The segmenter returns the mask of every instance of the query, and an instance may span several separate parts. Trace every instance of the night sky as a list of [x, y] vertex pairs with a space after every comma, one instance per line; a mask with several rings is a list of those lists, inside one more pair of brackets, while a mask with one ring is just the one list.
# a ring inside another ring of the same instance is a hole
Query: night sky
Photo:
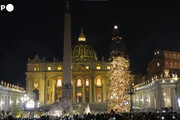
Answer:
[[[93, 2], [92, 1], [78, 0], [71, 0], [70, 5], [72, 24], [72, 43], [73, 45], [77, 43], [78, 36], [82, 27], [86, 36], [88, 44], [92, 45], [97, 53], [99, 59], [100, 61], [103, 55], [108, 60], [112, 33], [113, 25], [117, 24], [118, 25], [127, 49], [131, 64], [130, 70], [137, 73], [145, 73], [148, 62], [153, 58], [153, 50], [158, 49], [180, 51], [180, 3], [175, 0], [171, 0], [167, 1], [163, 0], [122, 0], [112, 1], [112, 0], [101, 2], [97, 0]], [[65, 0], [0, 0], [0, 5], [11, 3], [15, 6], [14, 12], [0, 11], [0, 38], [1, 42], [0, 47], [0, 79], [12, 83], [17, 83], [24, 87], [25, 87], [25, 78], [26, 66], [28, 57], [33, 58], [37, 53], [41, 58], [46, 56], [46, 61], [52, 61], [54, 56], [55, 57], [62, 61], [63, 53], [63, 37], [65, 5]]]

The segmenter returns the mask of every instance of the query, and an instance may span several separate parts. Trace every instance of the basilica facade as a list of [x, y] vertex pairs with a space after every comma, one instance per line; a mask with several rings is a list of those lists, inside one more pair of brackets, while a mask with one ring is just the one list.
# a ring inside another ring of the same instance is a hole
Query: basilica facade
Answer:
[[[102, 107], [107, 108], [107, 97], [108, 99], [107, 93], [109, 81], [109, 74], [110, 64], [107, 60], [106, 62], [103, 58], [100, 62], [98, 59], [98, 57], [92, 46], [91, 46], [87, 44], [85, 34], [84, 36], [83, 31], [82, 29], [78, 39], [77, 44], [72, 47], [72, 64], [71, 68], [72, 72], [72, 78], [71, 83], [73, 87], [72, 90], [72, 102], [76, 105], [78, 104], [76, 103], [83, 104], [81, 105], [88, 103], [92, 106], [98, 106], [98, 105]], [[62, 95], [63, 77], [62, 78], [63, 72], [63, 61], [58, 61], [55, 57], [53, 61], [46, 61], [45, 58], [41, 58], [37, 55], [36, 54], [34, 58], [30, 58], [28, 59], [26, 76], [26, 89], [27, 93], [32, 93], [33, 91], [36, 95], [36, 99], [40, 104], [42, 106], [54, 103], [57, 100], [61, 102]]]

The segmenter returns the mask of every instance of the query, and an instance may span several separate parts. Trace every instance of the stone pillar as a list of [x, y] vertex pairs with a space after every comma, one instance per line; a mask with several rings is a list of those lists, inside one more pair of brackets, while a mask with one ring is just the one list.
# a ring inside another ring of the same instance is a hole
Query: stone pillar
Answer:
[[150, 100], [150, 108], [155, 109], [154, 96], [155, 98], [154, 91], [151, 91], [150, 95], [151, 93], [150, 97], [151, 95]]
[[177, 102], [176, 95], [175, 88], [170, 88], [170, 93], [171, 97], [170, 95], [171, 99], [171, 106], [173, 109], [177, 109]]
[[73, 103], [76, 103], [76, 80], [74, 78], [73, 83]]
[[142, 103], [141, 108], [145, 108], [145, 104], [146, 100], [145, 101], [145, 96], [144, 92], [140, 94], [142, 94], [142, 101], [143, 99]]
[[156, 109], [157, 108], [156, 103], [157, 105], [156, 100], [156, 93], [154, 89], [153, 91], [153, 95], [154, 95], [153, 99], [154, 105], [154, 109]]
[[[2, 94], [0, 94], [0, 102], [2, 102]], [[3, 108], [2, 109], [3, 105], [3, 104], [1, 104], [0, 109], [1, 111]]]
[[89, 89], [89, 103], [92, 103], [93, 102], [92, 97], [93, 99], [92, 90], [92, 85], [93, 83], [91, 78], [89, 81], [90, 82]]
[[96, 102], [96, 89], [95, 80], [93, 80], [93, 87], [94, 93], [93, 91], [94, 100], [92, 101]]
[[86, 84], [85, 79], [82, 80], [83, 82], [82, 95], [82, 102], [85, 103], [86, 101], [86, 92], [85, 94], [86, 90], [85, 92], [86, 86], [85, 87]]
[[7, 105], [9, 108], [9, 98], [10, 98], [8, 94], [7, 96]]
[[[46, 98], [47, 94], [46, 96], [47, 90], [46, 92], [47, 86], [46, 82], [47, 80], [46, 73], [45, 73], [41, 84], [42, 86], [42, 90], [40, 86], [39, 93], [39, 101], [41, 105], [46, 105]], [[42, 97], [42, 101], [41, 98], [40, 97]]]
[[103, 89], [102, 90], [103, 94], [103, 98], [102, 102], [106, 102], [106, 83], [104, 78], [102, 78], [103, 87], [102, 85]]
[[162, 107], [164, 107], [164, 102], [162, 90], [160, 83], [157, 84], [157, 89], [155, 91], [156, 107], [158, 110], [161, 110]]
[[55, 101], [55, 79], [52, 79], [52, 86], [51, 84], [52, 88], [52, 101], [50, 102], [54, 103]]
[[133, 95], [137, 96], [136, 97], [137, 101], [136, 100], [136, 105], [134, 106], [139, 107], [139, 101], [140, 103], [139, 94], [137, 93]]
[[135, 94], [136, 96], [137, 101], [136, 102], [136, 107], [139, 107], [139, 101], [140, 103], [139, 94]]

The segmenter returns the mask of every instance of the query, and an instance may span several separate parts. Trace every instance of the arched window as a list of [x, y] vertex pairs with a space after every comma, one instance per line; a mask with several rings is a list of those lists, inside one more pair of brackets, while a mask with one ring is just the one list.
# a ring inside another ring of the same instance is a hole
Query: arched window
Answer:
[[98, 64], [96, 67], [97, 70], [100, 70], [101, 68], [100, 64], [99, 66]]
[[89, 81], [90, 80], [86, 79], [86, 87], [90, 86], [89, 85]]
[[63, 79], [59, 78], [57, 80], [57, 87], [62, 87], [62, 80]]
[[57, 70], [62, 70], [62, 68], [63, 67], [59, 66], [58, 65]]
[[34, 68], [35, 71], [39, 70], [39, 66], [37, 65], [35, 65]]
[[110, 66], [107, 66], [107, 70], [111, 69], [110, 68]]
[[39, 101], [39, 90], [35, 89], [34, 91], [33, 89], [33, 93], [34, 93], [36, 97], [35, 96], [36, 99], [34, 100]]
[[170, 62], [170, 67], [173, 67], [173, 62]]
[[82, 85], [81, 79], [78, 79], [77, 82], [77, 87], [81, 87]]
[[97, 86], [99, 86], [100, 88], [101, 84], [101, 79], [99, 77], [97, 80]]
[[158, 68], [160, 65], [160, 63], [158, 61], [157, 64]]

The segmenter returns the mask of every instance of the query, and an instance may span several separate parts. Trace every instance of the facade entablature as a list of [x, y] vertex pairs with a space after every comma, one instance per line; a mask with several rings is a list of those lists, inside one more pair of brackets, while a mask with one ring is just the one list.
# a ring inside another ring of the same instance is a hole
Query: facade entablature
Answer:
[[[27, 67], [27, 71], [32, 72], [50, 72], [63, 71], [63, 66], [61, 65], [46, 65], [48, 64], [44, 65], [34, 64], [29, 65], [28, 63]], [[100, 71], [109, 71], [110, 67], [109, 65], [103, 66], [99, 65], [95, 66], [91, 67], [93, 66], [88, 66], [89, 65], [85, 66], [82, 66], [84, 67], [78, 70], [85, 70]], [[71, 69], [75, 71], [77, 71], [77, 69], [74, 69], [74, 66], [71, 66]]]

